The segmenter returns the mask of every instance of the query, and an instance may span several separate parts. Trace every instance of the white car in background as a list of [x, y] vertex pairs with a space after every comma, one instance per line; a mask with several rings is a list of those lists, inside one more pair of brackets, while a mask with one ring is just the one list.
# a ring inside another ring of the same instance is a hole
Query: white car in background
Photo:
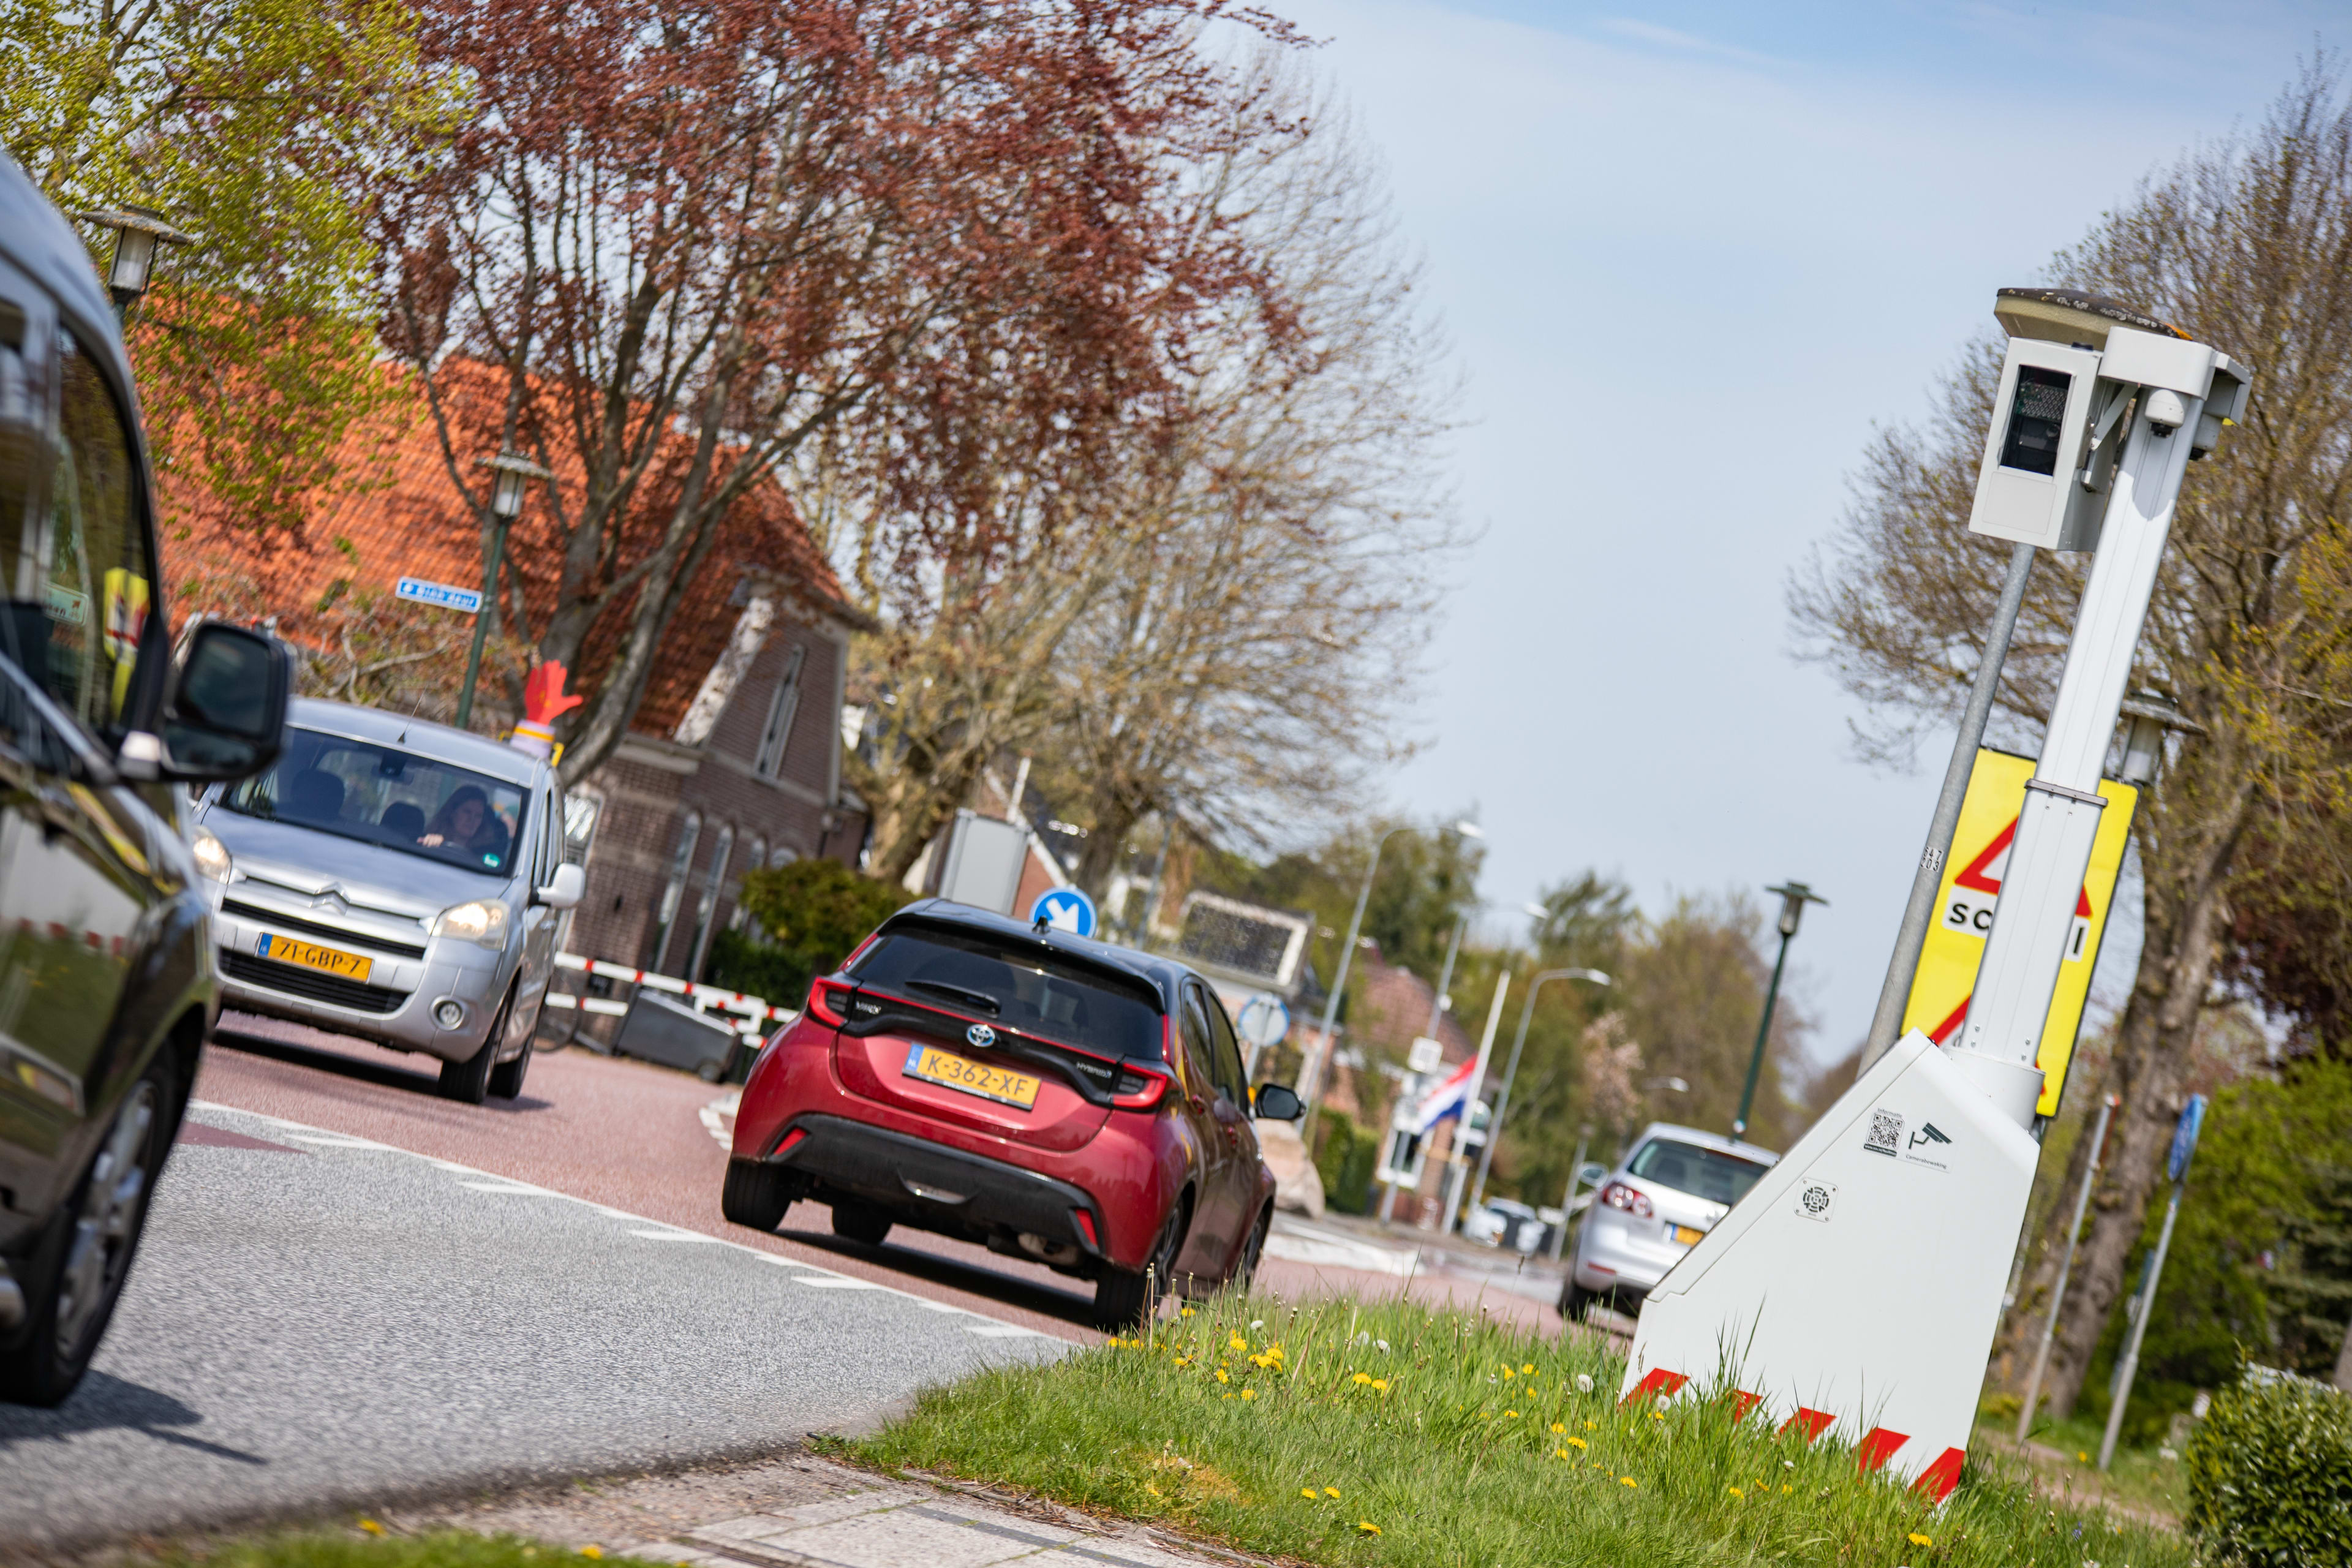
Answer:
[[1644, 1128], [1624, 1160], [1607, 1175], [1585, 1213], [1559, 1301], [1562, 1316], [1579, 1321], [1594, 1300], [1602, 1300], [1629, 1314], [1638, 1314], [1640, 1302], [1675, 1264], [1713, 1227], [1780, 1158], [1770, 1151], [1718, 1134], [1677, 1125], [1658, 1123]]

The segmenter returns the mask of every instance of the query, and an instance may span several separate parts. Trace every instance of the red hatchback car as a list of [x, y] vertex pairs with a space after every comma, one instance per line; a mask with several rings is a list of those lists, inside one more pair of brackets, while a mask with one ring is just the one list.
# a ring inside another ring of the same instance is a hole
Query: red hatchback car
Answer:
[[1132, 1324], [1146, 1311], [1151, 1281], [1191, 1293], [1251, 1279], [1270, 1224], [1275, 1180], [1261, 1160], [1252, 1116], [1296, 1119], [1298, 1096], [1276, 1084], [1249, 1094], [1234, 1029], [1210, 985], [1180, 963], [929, 900], [893, 915], [835, 973], [814, 983], [803, 1016], [771, 1038], [753, 1066], [740, 1100], [722, 1205], [730, 1221], [772, 1232], [795, 1200], [828, 1203], [835, 1235], [875, 1245], [897, 1224], [968, 1239], [1097, 1282], [1095, 1321], [1106, 1330]]

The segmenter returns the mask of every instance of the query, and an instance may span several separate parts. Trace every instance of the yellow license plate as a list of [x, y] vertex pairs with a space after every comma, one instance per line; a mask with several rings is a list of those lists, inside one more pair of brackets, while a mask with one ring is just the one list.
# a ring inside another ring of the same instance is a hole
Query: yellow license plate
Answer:
[[919, 1046], [911, 1048], [904, 1071], [906, 1075], [1024, 1109], [1033, 1109], [1040, 1086], [1039, 1079], [981, 1064], [933, 1047]]
[[1685, 1246], [1694, 1246], [1702, 1239], [1705, 1233], [1695, 1227], [1685, 1226], [1675, 1226], [1675, 1239]]
[[257, 956], [307, 967], [358, 981], [366, 981], [370, 976], [373, 961], [368, 957], [276, 935], [264, 935], [258, 939]]

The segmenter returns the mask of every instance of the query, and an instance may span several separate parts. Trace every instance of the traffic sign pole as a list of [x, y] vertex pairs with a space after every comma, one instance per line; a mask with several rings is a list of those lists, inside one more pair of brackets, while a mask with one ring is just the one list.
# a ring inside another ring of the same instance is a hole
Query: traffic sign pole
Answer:
[[2140, 1348], [2146, 1333], [2181, 1202], [2183, 1186], [2201, 1124], [2205, 1100], [2202, 1095], [2192, 1095], [2178, 1123], [2169, 1160], [2172, 1187], [2166, 1215], [2117, 1372], [2117, 1384], [2102, 1441], [2097, 1466], [2102, 1472], [2109, 1470], [2135, 1379]]

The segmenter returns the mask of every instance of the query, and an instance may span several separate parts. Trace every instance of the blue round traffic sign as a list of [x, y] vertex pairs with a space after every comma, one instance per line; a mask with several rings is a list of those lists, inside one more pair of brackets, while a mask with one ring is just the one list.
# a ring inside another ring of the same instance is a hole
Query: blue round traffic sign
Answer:
[[1082, 937], [1093, 937], [1097, 926], [1097, 912], [1094, 901], [1076, 887], [1053, 889], [1041, 895], [1033, 904], [1030, 913], [1030, 923]]

